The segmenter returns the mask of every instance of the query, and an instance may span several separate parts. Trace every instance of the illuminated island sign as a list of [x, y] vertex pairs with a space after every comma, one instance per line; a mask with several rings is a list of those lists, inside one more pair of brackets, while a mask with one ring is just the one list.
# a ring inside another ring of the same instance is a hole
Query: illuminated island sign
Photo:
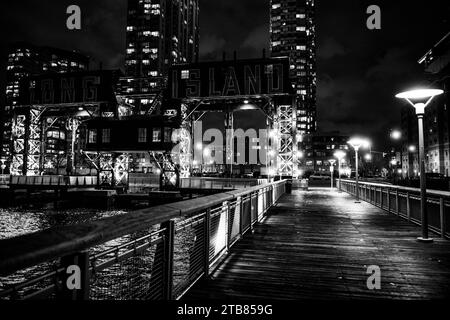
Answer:
[[272, 59], [237, 60], [218, 62], [213, 62], [179, 65], [172, 66], [169, 73], [169, 91], [173, 99], [212, 97], [246, 96], [263, 95], [294, 94], [289, 77], [289, 58], [274, 58]]
[[61, 74], [57, 73], [53, 74], [47, 74], [25, 78], [21, 83], [21, 93], [19, 103], [22, 105], [34, 105], [39, 104], [46, 105], [84, 103], [106, 102], [115, 101], [114, 89], [119, 75], [119, 71], [109, 70], [100, 70], [98, 71], [91, 71]]

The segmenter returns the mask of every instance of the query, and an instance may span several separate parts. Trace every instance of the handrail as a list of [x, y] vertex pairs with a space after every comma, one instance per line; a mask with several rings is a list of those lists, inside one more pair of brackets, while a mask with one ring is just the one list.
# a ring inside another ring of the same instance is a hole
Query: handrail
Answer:
[[0, 275], [7, 275], [17, 270], [23, 269], [56, 258], [73, 254], [95, 246], [150, 227], [167, 221], [177, 217], [186, 216], [235, 199], [241, 195], [251, 193], [271, 186], [274, 187], [285, 182], [279, 181], [274, 183], [257, 186], [240, 191], [233, 191], [161, 206], [140, 210], [117, 216], [100, 219], [96, 221], [69, 226], [57, 227], [18, 237], [0, 241]]
[[[386, 211], [391, 212], [416, 224], [421, 225], [420, 194], [420, 189], [379, 183], [374, 183], [362, 181], [358, 183], [359, 199], [372, 204]], [[450, 226], [448, 222], [450, 217], [450, 192], [435, 190], [427, 190], [426, 195], [426, 201], [428, 220], [428, 229], [433, 232], [439, 234], [442, 238], [446, 238], [450, 237]], [[356, 195], [357, 189], [355, 180], [341, 180], [341, 189], [346, 192], [352, 195]]]
[[[385, 184], [379, 183], [367, 182], [363, 181], [359, 181], [358, 184], [363, 185], [368, 185], [378, 187], [388, 188], [393, 189], [397, 189], [400, 191], [407, 191], [420, 193], [420, 188], [415, 188], [402, 186]], [[427, 194], [439, 196], [450, 197], [450, 192], [438, 190], [435, 190], [427, 189]], [[341, 179], [342, 182], [355, 183], [355, 180]]]

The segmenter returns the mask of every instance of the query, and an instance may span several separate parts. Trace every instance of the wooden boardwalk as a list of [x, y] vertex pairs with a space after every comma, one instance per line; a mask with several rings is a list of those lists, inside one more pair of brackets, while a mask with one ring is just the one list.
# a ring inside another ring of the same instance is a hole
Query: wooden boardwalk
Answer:
[[[420, 227], [365, 202], [356, 205], [353, 198], [347, 194], [334, 192], [324, 189], [314, 189], [308, 192], [294, 190], [293, 194], [283, 196], [277, 206], [272, 208], [266, 220], [255, 228], [254, 234], [249, 234], [232, 248], [229, 256], [211, 276], [209, 280], [196, 284], [183, 299], [187, 300], [224, 299], [279, 299], [283, 300], [304, 299], [437, 299], [450, 297], [450, 241], [441, 239], [436, 236], [434, 244], [424, 244], [416, 241], [416, 237], [420, 235]], [[381, 267], [381, 290], [368, 290], [366, 283], [368, 276], [366, 268], [372, 264]]]

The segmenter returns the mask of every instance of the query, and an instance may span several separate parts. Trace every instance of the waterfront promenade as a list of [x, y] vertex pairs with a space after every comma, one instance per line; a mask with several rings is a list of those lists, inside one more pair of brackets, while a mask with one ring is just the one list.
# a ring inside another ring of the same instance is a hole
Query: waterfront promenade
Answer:
[[[353, 197], [345, 193], [332, 192], [328, 189], [313, 189], [308, 192], [294, 190], [292, 194], [284, 194], [277, 205], [270, 209], [266, 219], [255, 227], [254, 233], [247, 236], [233, 247], [225, 261], [207, 280], [197, 284], [183, 299], [200, 301], [204, 299], [339, 299], [437, 299], [450, 297], [450, 241], [442, 239], [432, 233], [436, 241], [431, 244], [425, 244], [415, 241], [421, 231], [419, 226], [366, 202], [356, 204]], [[366, 283], [368, 276], [367, 267], [373, 265], [379, 266], [381, 270], [381, 290], [369, 290]]]

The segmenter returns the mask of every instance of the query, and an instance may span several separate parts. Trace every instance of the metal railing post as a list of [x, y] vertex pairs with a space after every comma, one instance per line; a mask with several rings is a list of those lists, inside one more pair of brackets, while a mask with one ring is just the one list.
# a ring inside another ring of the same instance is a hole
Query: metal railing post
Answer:
[[380, 208], [383, 209], [383, 189], [384, 188], [380, 187]]
[[65, 300], [89, 300], [90, 286], [89, 254], [89, 251], [84, 251], [61, 258], [61, 264], [64, 269], [61, 291], [57, 294], [57, 298]]
[[399, 217], [400, 213], [399, 204], [399, 192], [397, 188], [396, 190], [396, 196], [395, 194], [396, 200], [395, 199], [396, 203], [396, 213]]
[[388, 186], [387, 191], [387, 206], [389, 214], [391, 212], [390, 203], [390, 190]]
[[209, 208], [206, 210], [204, 224], [205, 222], [205, 237], [204, 242], [205, 240], [204, 247], [204, 277], [207, 278], [209, 277], [210, 265], [209, 255], [210, 249], [210, 238], [211, 218], [211, 209]]
[[[257, 201], [254, 201], [254, 192], [251, 192], [250, 195], [250, 224], [252, 234], [254, 231], [254, 225], [255, 221], [254, 217], [256, 214], [256, 221], [257, 219]], [[255, 206], [254, 203], [254, 202], [256, 202]]]
[[173, 220], [169, 220], [161, 225], [161, 227], [166, 229], [164, 237], [164, 258], [163, 263], [164, 261], [163, 276], [163, 296], [165, 300], [173, 300], [173, 259], [174, 245], [175, 223]]
[[240, 195], [236, 200], [236, 207], [239, 211], [239, 237], [241, 238], [243, 235], [243, 217], [242, 198]]
[[225, 215], [226, 227], [225, 238], [226, 250], [227, 254], [229, 252], [230, 242], [230, 220], [229, 222], [230, 214], [230, 210], [228, 201], [225, 201], [223, 204], [223, 210], [225, 210]]
[[440, 217], [441, 233], [441, 237], [444, 238], [445, 238], [445, 233], [446, 227], [445, 229], [446, 224], [445, 217], [445, 207], [444, 198], [442, 197], [440, 197]]
[[411, 217], [410, 206], [410, 195], [408, 191], [406, 194], [407, 210], [407, 218], [409, 222]]

